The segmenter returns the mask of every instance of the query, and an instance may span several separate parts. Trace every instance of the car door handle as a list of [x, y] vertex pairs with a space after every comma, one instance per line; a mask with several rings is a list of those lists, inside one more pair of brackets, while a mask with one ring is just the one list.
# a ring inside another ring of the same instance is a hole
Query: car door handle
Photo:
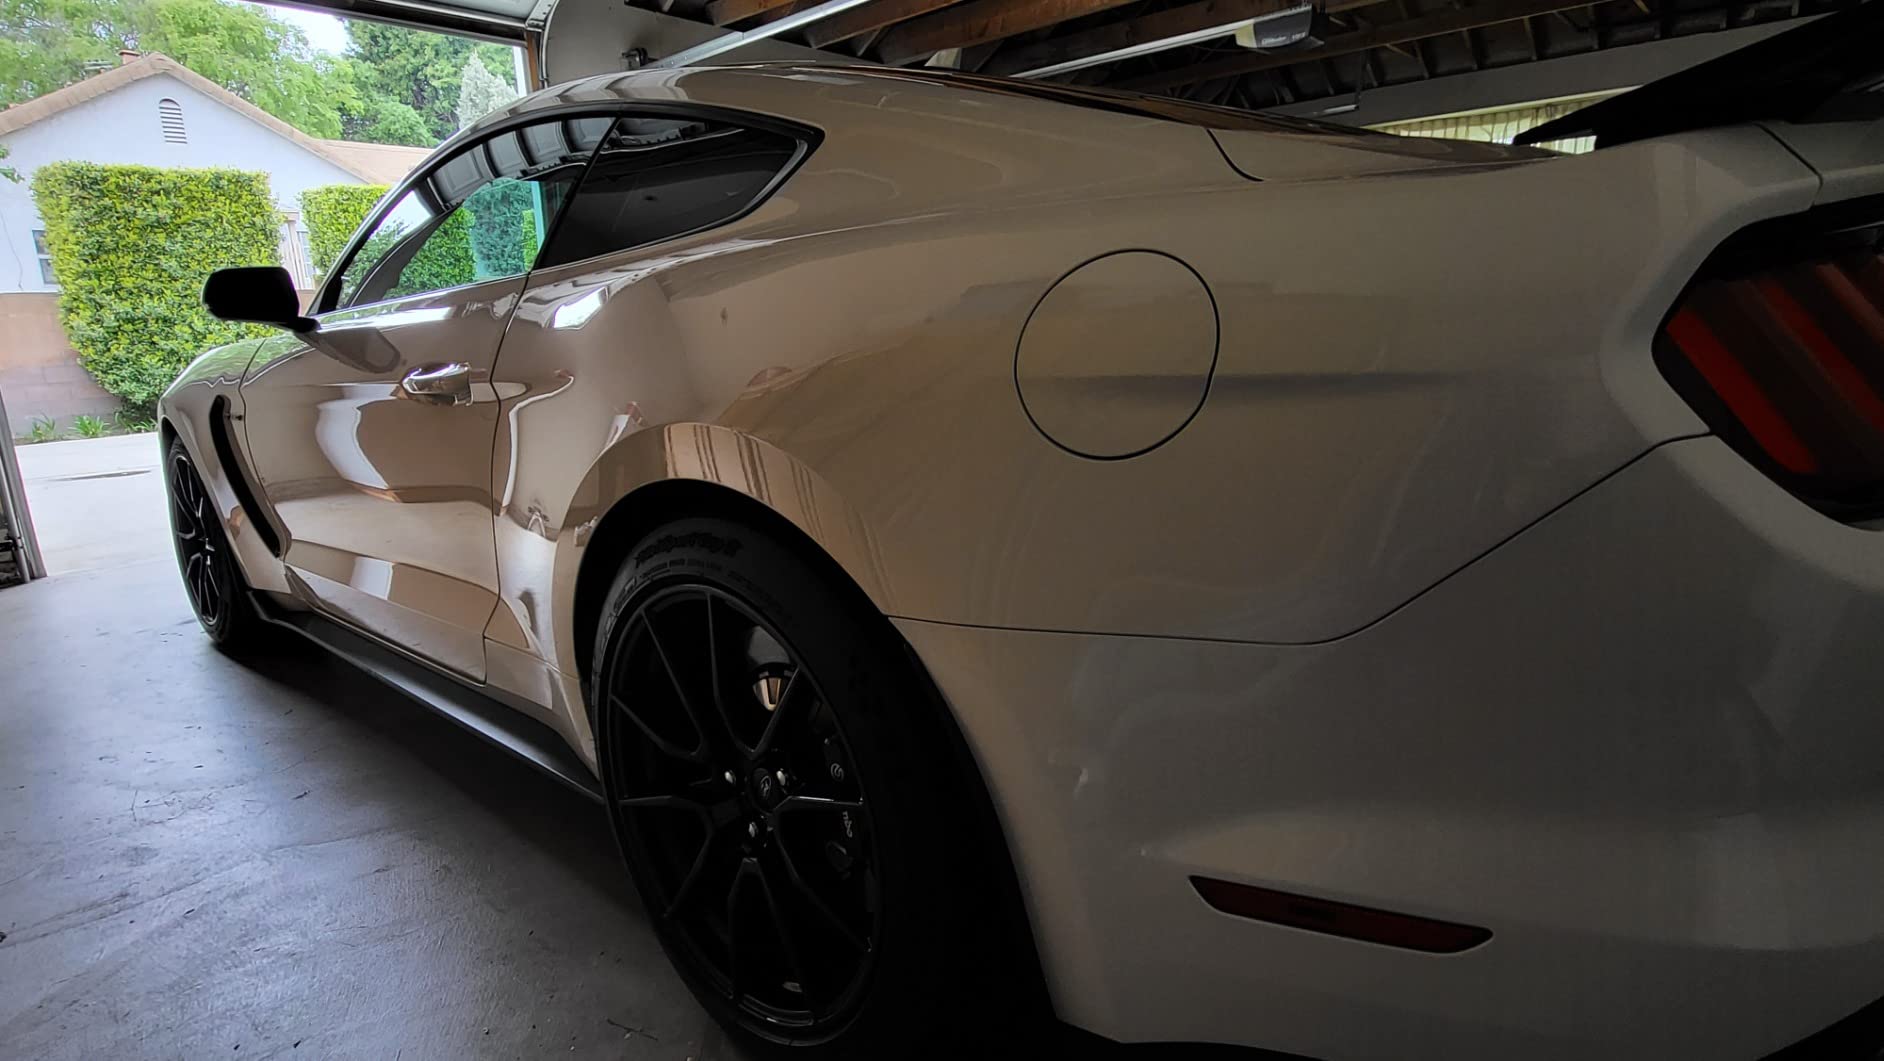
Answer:
[[408, 373], [401, 379], [401, 387], [405, 394], [413, 398], [437, 404], [456, 405], [469, 405], [472, 401], [470, 364], [461, 362], [423, 366]]

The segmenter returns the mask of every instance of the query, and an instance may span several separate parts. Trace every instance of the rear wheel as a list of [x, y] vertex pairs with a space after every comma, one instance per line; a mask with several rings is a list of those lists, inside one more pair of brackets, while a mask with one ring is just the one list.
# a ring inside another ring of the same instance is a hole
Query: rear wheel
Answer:
[[246, 647], [258, 639], [263, 621], [255, 613], [212, 500], [188, 452], [180, 440], [172, 440], [166, 455], [166, 474], [173, 539], [187, 595], [200, 625], [216, 645], [228, 651]]
[[989, 888], [994, 837], [978, 835], [978, 780], [966, 775], [946, 720], [888, 624], [790, 550], [730, 520], [698, 519], [672, 523], [637, 543], [605, 603], [590, 686], [602, 774], [614, 831], [663, 945], [693, 991], [722, 1022], [772, 1044], [814, 1048], [812, 1056], [911, 1056], [938, 1044], [938, 1030], [970, 1023], [983, 1036], [992, 1017], [1012, 1009], [999, 997], [1008, 965]]

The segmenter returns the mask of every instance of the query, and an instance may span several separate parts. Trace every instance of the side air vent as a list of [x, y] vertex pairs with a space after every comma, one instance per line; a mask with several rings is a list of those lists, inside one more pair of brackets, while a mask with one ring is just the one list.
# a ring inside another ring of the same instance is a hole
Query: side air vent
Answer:
[[1732, 237], [1707, 260], [1663, 325], [1654, 353], [1661, 371], [1712, 429], [1787, 490], [1828, 514], [1851, 521], [1884, 514], [1884, 197], [1873, 197], [1758, 224]]
[[212, 444], [218, 461], [227, 476], [237, 500], [259, 538], [273, 556], [282, 556], [281, 540], [275, 528], [263, 512], [250, 487], [245, 469], [238, 459], [229, 432], [230, 417], [227, 398], [217, 397], [212, 404], [208, 421]]

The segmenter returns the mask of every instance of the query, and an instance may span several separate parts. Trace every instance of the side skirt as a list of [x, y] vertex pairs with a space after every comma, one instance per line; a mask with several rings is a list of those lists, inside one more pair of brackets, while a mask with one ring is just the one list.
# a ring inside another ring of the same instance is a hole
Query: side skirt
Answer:
[[470, 685], [414, 661], [334, 621], [312, 612], [287, 611], [276, 606], [262, 594], [250, 593], [256, 612], [269, 623], [290, 629], [476, 735], [518, 757], [598, 803], [604, 799], [600, 783], [555, 730]]

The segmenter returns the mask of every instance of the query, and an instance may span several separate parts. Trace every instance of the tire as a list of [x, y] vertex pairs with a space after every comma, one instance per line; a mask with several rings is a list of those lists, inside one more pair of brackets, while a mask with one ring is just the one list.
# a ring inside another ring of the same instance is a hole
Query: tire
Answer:
[[226, 534], [192, 458], [180, 440], [173, 440], [167, 448], [165, 467], [173, 539], [185, 590], [199, 624], [217, 647], [231, 654], [251, 649], [265, 639], [265, 623], [255, 611], [246, 584], [236, 564]]
[[1015, 892], [985, 794], [950, 719], [895, 630], [859, 594], [794, 550], [739, 522], [701, 518], [673, 522], [642, 538], [613, 582], [598, 625], [589, 690], [610, 820], [628, 867], [667, 955], [705, 1008], [762, 1052], [767, 1045], [807, 1058], [913, 1057], [946, 1050], [951, 1028], [986, 1044], [995, 1025], [1015, 1029], [1030, 1016], [1008, 970], [1034, 966], [1031, 945], [1017, 946], [1004, 895]]

